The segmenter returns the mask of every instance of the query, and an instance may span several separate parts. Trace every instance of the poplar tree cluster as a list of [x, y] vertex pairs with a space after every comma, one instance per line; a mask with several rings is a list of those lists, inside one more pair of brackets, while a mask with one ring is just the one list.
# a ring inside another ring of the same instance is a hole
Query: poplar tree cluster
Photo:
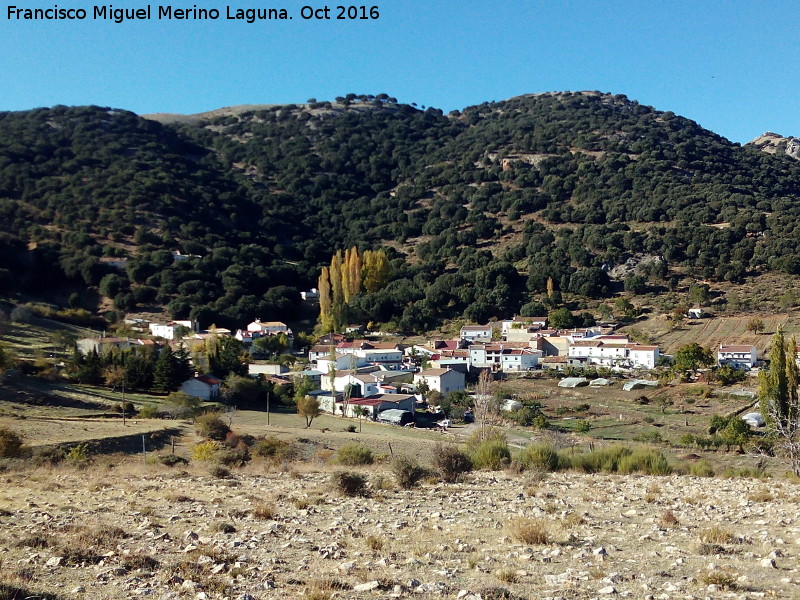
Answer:
[[343, 252], [339, 250], [333, 255], [330, 265], [322, 268], [318, 284], [320, 303], [320, 324], [323, 331], [338, 331], [345, 325], [348, 315], [348, 308], [355, 297], [361, 293], [375, 293], [387, 285], [391, 277], [391, 268], [386, 253], [382, 250], [359, 252], [358, 248], [353, 247]]

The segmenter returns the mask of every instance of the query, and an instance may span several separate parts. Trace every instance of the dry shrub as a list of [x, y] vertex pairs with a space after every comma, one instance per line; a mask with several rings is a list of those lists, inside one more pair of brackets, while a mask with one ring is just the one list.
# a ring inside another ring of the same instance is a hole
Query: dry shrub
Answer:
[[712, 526], [701, 531], [699, 537], [701, 542], [711, 544], [729, 544], [735, 541], [734, 535], [728, 530], [718, 526]]
[[759, 490], [748, 495], [748, 500], [755, 502], [771, 502], [774, 498], [770, 492], [766, 490]]
[[220, 441], [224, 441], [226, 437], [231, 431], [229, 426], [221, 419], [221, 413], [207, 413], [196, 418], [195, 423], [198, 434], [211, 440]]
[[378, 552], [384, 547], [385, 543], [385, 539], [383, 538], [371, 535], [366, 538], [365, 542], [368, 548], [374, 552]]
[[679, 525], [679, 521], [672, 510], [668, 509], [662, 513], [660, 520], [660, 524], [665, 527], [675, 527]]
[[266, 520], [274, 520], [278, 516], [276, 509], [272, 505], [264, 503], [260, 503], [253, 509], [252, 513], [254, 517], [259, 519]]
[[511, 521], [508, 526], [508, 531], [512, 538], [527, 545], [541, 545], [549, 543], [549, 535], [546, 522], [542, 519], [521, 517]]
[[159, 568], [160, 564], [158, 560], [147, 554], [132, 554], [123, 556], [120, 563], [122, 567], [129, 571], [143, 570], [146, 571], [154, 571]]
[[731, 572], [723, 570], [714, 570], [700, 576], [699, 580], [706, 585], [715, 585], [723, 589], [730, 590], [735, 590], [737, 587], [737, 576]]
[[253, 452], [258, 456], [278, 461], [291, 461], [297, 456], [297, 450], [294, 445], [286, 441], [277, 438], [273, 436], [268, 436], [261, 439], [257, 440], [253, 448]]

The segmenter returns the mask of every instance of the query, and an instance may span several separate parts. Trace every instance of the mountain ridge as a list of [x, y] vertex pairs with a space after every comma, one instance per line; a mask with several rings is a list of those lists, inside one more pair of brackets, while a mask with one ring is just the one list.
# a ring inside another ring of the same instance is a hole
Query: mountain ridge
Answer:
[[[631, 290], [669, 289], [686, 277], [738, 282], [761, 272], [800, 273], [800, 253], [794, 249], [800, 212], [800, 166], [792, 159], [741, 146], [669, 111], [658, 111], [619, 94], [561, 92], [519, 96], [450, 112], [398, 103], [388, 95], [354, 95], [299, 105], [246, 105], [198, 113], [192, 123], [161, 123], [124, 111], [99, 107], [60, 107], [0, 115], [0, 214], [7, 247], [0, 255], [0, 279], [10, 294], [43, 293], [33, 274], [39, 267], [66, 289], [80, 282], [112, 299], [122, 311], [153, 303], [165, 306], [172, 317], [194, 316], [206, 324], [230, 325], [253, 316], [295, 311], [299, 290], [314, 286], [319, 269], [337, 248], [386, 248], [390, 253], [396, 279], [385, 290], [356, 298], [350, 308], [352, 320], [391, 322], [400, 329], [419, 332], [451, 317], [485, 321], [544, 301], [547, 281], [569, 298], [610, 298], [623, 287], [607, 271], [638, 254], [661, 254], [665, 267], [631, 274]], [[110, 269], [100, 258], [125, 258], [124, 271]], [[195, 257], [174, 262], [173, 251]], [[118, 285], [100, 285], [113, 275]]]

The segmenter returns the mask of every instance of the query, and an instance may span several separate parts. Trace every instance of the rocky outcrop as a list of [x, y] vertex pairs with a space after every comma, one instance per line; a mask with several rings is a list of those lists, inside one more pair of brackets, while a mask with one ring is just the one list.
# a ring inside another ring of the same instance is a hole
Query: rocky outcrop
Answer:
[[800, 138], [794, 137], [784, 137], [772, 132], [767, 132], [749, 142], [745, 145], [753, 146], [765, 152], [773, 154], [785, 154], [795, 159], [800, 160]]

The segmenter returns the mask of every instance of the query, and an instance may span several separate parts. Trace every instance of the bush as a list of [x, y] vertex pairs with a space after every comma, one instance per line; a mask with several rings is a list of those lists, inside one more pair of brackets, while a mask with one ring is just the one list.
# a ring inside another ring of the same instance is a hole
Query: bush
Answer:
[[170, 454], [159, 456], [159, 460], [163, 465], [171, 467], [178, 465], [188, 464], [188, 460], [180, 456]]
[[48, 464], [53, 465], [60, 463], [66, 458], [66, 451], [61, 447], [52, 447], [48, 448], [37, 448], [33, 454], [33, 460], [35, 464], [40, 465]]
[[672, 469], [663, 453], [653, 449], [647, 449], [645, 450], [638, 450], [620, 458], [618, 464], [618, 472], [626, 474], [637, 472], [652, 475], [668, 475], [672, 473]]
[[336, 452], [334, 462], [341, 465], [348, 466], [355, 466], [372, 464], [374, 460], [372, 452], [369, 448], [363, 445], [355, 443], [351, 443], [341, 446]]
[[551, 445], [544, 443], [540, 443], [530, 445], [523, 449], [516, 458], [524, 470], [554, 471], [558, 470], [559, 458], [558, 454]]
[[190, 395], [183, 392], [177, 391], [169, 394], [164, 403], [164, 410], [176, 418], [183, 419], [188, 419], [198, 415], [202, 404], [201, 399]]
[[475, 447], [470, 456], [474, 468], [478, 469], [499, 470], [507, 466], [511, 460], [511, 455], [508, 445], [505, 441], [497, 439], [491, 439], [479, 443]]
[[88, 444], [78, 444], [78, 445], [71, 447], [66, 453], [65, 457], [68, 461], [79, 464], [84, 464], [88, 462], [89, 458]]
[[0, 458], [17, 458], [23, 456], [23, 444], [22, 437], [10, 429], [4, 427], [0, 427]]
[[632, 454], [632, 450], [627, 447], [619, 445], [614, 445], [591, 452], [572, 456], [570, 460], [573, 469], [586, 473], [609, 472], [616, 472], [618, 468], [619, 459]]
[[160, 417], [160, 412], [158, 406], [154, 404], [146, 404], [140, 407], [137, 414], [139, 418], [155, 419]]
[[339, 471], [331, 474], [331, 484], [334, 489], [343, 495], [352, 497], [359, 496], [366, 496], [368, 492], [367, 489], [367, 482], [366, 477], [358, 473], [343, 471]]
[[398, 485], [404, 489], [411, 489], [428, 474], [426, 469], [420, 466], [417, 461], [411, 458], [403, 456], [399, 456], [393, 461], [392, 470]]
[[268, 436], [257, 441], [253, 448], [253, 452], [258, 456], [272, 459], [278, 461], [288, 461], [294, 459], [297, 453], [296, 449], [291, 443], [279, 439], [273, 436]]
[[690, 475], [700, 477], [714, 477], [715, 473], [713, 468], [710, 463], [706, 460], [702, 460], [698, 462], [691, 465], [689, 471]]
[[213, 441], [207, 441], [196, 444], [192, 449], [192, 453], [191, 454], [192, 460], [199, 461], [207, 461], [214, 460], [219, 450], [219, 446], [217, 442]]
[[549, 540], [549, 536], [546, 523], [543, 519], [525, 518], [518, 518], [511, 521], [508, 526], [508, 531], [512, 538], [527, 545], [540, 545], [547, 544]]
[[450, 483], [456, 482], [462, 478], [464, 474], [472, 470], [472, 462], [468, 455], [459, 450], [455, 445], [438, 443], [433, 450], [432, 464], [434, 468], [440, 475], [445, 482]]
[[220, 441], [224, 441], [228, 433], [231, 431], [229, 426], [221, 419], [220, 413], [208, 413], [198, 417], [195, 421], [197, 431], [200, 435], [211, 440]]

